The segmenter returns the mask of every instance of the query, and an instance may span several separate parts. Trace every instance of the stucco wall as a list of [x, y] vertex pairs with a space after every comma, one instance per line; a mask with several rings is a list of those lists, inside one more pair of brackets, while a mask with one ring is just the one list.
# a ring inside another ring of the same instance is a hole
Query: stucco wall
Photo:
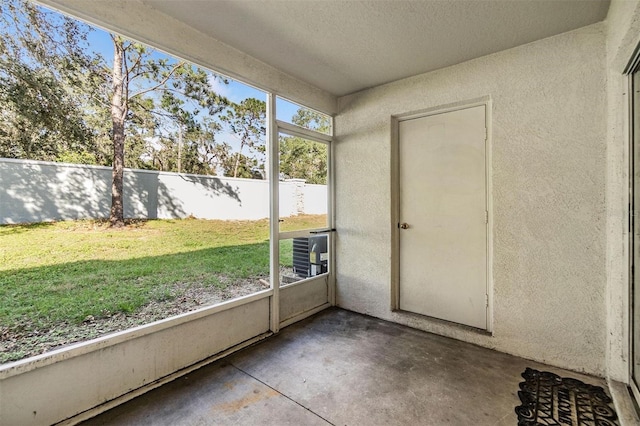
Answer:
[[[342, 307], [562, 367], [600, 375], [605, 373], [606, 312], [605, 305], [605, 226], [606, 124], [605, 27], [602, 23], [443, 69], [340, 98], [336, 126], [336, 142], [337, 304]], [[493, 251], [493, 336], [419, 316], [390, 311], [391, 280], [391, 116], [486, 96], [492, 98]]]
[[606, 49], [607, 55], [608, 126], [607, 143], [607, 284], [606, 300], [608, 325], [607, 342], [607, 375], [612, 379], [627, 383], [629, 376], [629, 268], [628, 189], [629, 176], [628, 105], [629, 101], [627, 79], [623, 73], [636, 47], [640, 42], [640, 1], [612, 0], [606, 21], [607, 37]]

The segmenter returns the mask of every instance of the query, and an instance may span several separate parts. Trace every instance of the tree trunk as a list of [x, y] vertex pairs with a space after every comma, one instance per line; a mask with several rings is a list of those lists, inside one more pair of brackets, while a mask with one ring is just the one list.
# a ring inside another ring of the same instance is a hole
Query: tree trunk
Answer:
[[179, 123], [179, 131], [178, 146], [178, 150], [177, 167], [178, 173], [182, 173], [182, 165], [181, 167], [182, 159], [182, 152], [183, 136], [182, 123]]
[[236, 161], [235, 161], [233, 177], [236, 178], [237, 176], [239, 165], [240, 159], [240, 155], [239, 151], [236, 155]]
[[234, 168], [234, 172], [233, 177], [236, 178], [238, 173], [239, 166], [241, 153], [243, 148], [244, 143], [241, 143], [237, 154], [236, 155], [236, 159]]
[[123, 72], [124, 51], [123, 46], [123, 40], [119, 37], [113, 35], [114, 51], [114, 58], [112, 78], [113, 78], [113, 93], [111, 105], [113, 153], [112, 188], [112, 198], [109, 222], [111, 227], [120, 227], [124, 226], [123, 183], [124, 159], [125, 130], [126, 102], [124, 95], [125, 84]]

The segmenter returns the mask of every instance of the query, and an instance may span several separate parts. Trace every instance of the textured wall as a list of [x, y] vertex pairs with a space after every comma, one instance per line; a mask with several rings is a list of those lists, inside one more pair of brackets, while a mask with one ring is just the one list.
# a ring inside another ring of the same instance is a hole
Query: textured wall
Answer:
[[[605, 227], [606, 121], [605, 26], [601, 23], [427, 74], [413, 77], [341, 98], [336, 124], [337, 286], [337, 303], [342, 307], [567, 368], [603, 375], [605, 371], [606, 310], [605, 305]], [[493, 268], [494, 336], [413, 315], [390, 311], [391, 255], [391, 187], [390, 182], [391, 116], [486, 96], [492, 98]]]
[[632, 57], [634, 50], [640, 43], [640, 2], [632, 1], [612, 0], [606, 21], [607, 37], [608, 132], [607, 137], [607, 295], [606, 301], [608, 322], [607, 345], [607, 376], [612, 379], [627, 383], [629, 378], [629, 284], [628, 205], [629, 158], [628, 131], [628, 107], [627, 78], [623, 73], [627, 64]]
[[[0, 159], [0, 224], [38, 222], [56, 220], [102, 218], [108, 218], [111, 200], [111, 168], [57, 163]], [[124, 176], [124, 199], [125, 217], [159, 219], [184, 218], [191, 215], [198, 218], [228, 220], [255, 220], [269, 217], [269, 183], [265, 180], [223, 178], [199, 175], [125, 169]], [[287, 217], [303, 213], [318, 214], [317, 198], [324, 197], [326, 214], [327, 187], [320, 185], [305, 185], [303, 180], [280, 181], [280, 217]], [[317, 195], [312, 198], [306, 196], [307, 187]]]

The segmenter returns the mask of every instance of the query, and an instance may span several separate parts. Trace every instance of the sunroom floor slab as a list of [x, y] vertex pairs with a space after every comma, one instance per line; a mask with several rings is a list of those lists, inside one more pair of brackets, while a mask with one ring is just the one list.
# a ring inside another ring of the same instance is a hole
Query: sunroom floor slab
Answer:
[[518, 422], [514, 407], [521, 405], [517, 392], [525, 368], [548, 371], [608, 389], [605, 380], [548, 366], [517, 357], [336, 308], [331, 308], [284, 329], [277, 335], [169, 383], [87, 421], [86, 425], [215, 425], [239, 424], [254, 425], [472, 425], [514, 425]]

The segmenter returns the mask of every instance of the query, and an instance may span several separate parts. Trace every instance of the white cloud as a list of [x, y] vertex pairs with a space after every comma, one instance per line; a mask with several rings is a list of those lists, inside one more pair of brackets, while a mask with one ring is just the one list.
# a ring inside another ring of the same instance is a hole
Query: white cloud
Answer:
[[231, 97], [232, 91], [230, 85], [226, 84], [219, 78], [217, 78], [213, 75], [209, 75], [208, 81], [211, 88], [213, 90], [218, 94], [225, 97]]

